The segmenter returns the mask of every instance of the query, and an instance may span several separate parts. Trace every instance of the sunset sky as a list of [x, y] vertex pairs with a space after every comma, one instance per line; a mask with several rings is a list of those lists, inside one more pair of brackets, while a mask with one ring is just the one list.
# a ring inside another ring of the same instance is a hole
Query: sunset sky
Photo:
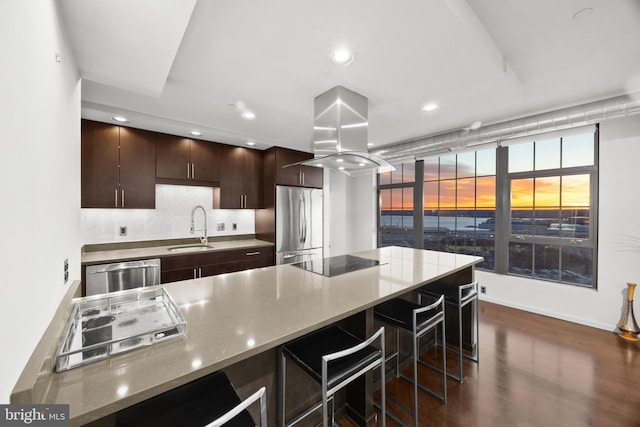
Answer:
[[[424, 210], [443, 210], [496, 209], [496, 153], [494, 148], [424, 160]], [[590, 176], [586, 174], [519, 179], [511, 179], [511, 210], [555, 210], [569, 208], [590, 208]], [[509, 172], [536, 171], [592, 165], [594, 161], [593, 134], [585, 134], [513, 145], [509, 147]], [[408, 188], [381, 190], [381, 206], [383, 210], [413, 210], [413, 188]], [[380, 185], [414, 182], [415, 166], [413, 162], [396, 165], [397, 171], [380, 175]]]
[[[574, 208], [581, 207], [588, 208], [590, 204], [589, 193], [590, 183], [588, 174], [570, 176], [520, 179], [512, 180], [512, 210], [532, 210], [557, 209], [570, 207]], [[495, 176], [475, 178], [466, 178], [454, 180], [432, 181], [424, 183], [424, 210], [448, 209], [495, 209]], [[413, 188], [402, 189], [381, 190], [382, 210], [408, 210], [413, 209]], [[441, 196], [438, 199], [438, 190]]]

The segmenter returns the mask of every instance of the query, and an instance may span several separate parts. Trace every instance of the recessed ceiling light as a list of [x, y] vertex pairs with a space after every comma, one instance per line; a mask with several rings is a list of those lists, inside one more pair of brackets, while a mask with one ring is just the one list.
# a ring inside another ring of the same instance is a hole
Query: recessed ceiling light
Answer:
[[431, 102], [424, 105], [421, 110], [424, 113], [431, 113], [435, 112], [439, 110], [439, 105], [433, 102]]
[[361, 167], [364, 167], [365, 165], [365, 163], [359, 163], [360, 168]]
[[255, 146], [256, 144], [256, 143], [252, 141], [248, 141], [246, 144], [250, 146]]
[[126, 117], [120, 116], [114, 116], [113, 115], [112, 120], [119, 122], [124, 123], [130, 122], [129, 121]]
[[202, 132], [194, 130], [189, 132], [191, 134], [189, 135], [196, 136], [202, 136]]
[[245, 112], [241, 114], [241, 116], [243, 119], [250, 120], [254, 120], [256, 117], [255, 113], [254, 113], [250, 111], [245, 111]]
[[353, 56], [351, 52], [347, 49], [343, 48], [339, 48], [332, 52], [330, 56], [331, 62], [337, 65], [347, 65], [353, 61]]
[[341, 163], [341, 162], [345, 161], [343, 159], [339, 158], [337, 159], [336, 160], [336, 161]]
[[374, 143], [369, 142], [367, 145], [369, 147], [375, 146], [374, 145]]
[[341, 166], [337, 169], [342, 170], [346, 169], [344, 168], [346, 167]]

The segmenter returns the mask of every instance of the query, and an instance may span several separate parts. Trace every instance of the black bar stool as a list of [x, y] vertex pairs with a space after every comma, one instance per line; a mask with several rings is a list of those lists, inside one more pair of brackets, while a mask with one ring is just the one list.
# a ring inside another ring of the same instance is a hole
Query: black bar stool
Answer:
[[[436, 282], [422, 287], [418, 291], [420, 297], [420, 301], [427, 300], [427, 301], [444, 296], [446, 304], [456, 307], [458, 314], [458, 350], [447, 348], [447, 349], [459, 355], [459, 377], [449, 373], [448, 375], [462, 383], [464, 378], [463, 373], [463, 358], [469, 359], [476, 363], [479, 363], [479, 318], [478, 281], [467, 284], [458, 286], [454, 286]], [[474, 333], [474, 345], [471, 356], [463, 352], [463, 329], [462, 316], [463, 308], [470, 303], [474, 303], [474, 323], [473, 327]]]
[[[293, 425], [322, 406], [324, 427], [328, 427], [328, 401], [331, 400], [331, 425], [335, 424], [333, 395], [354, 380], [370, 370], [380, 367], [382, 376], [384, 379], [384, 327], [380, 329], [368, 339], [364, 341], [336, 326], [330, 326], [311, 333], [285, 344], [281, 348], [281, 352], [279, 372], [279, 422], [282, 427]], [[322, 401], [309, 408], [290, 420], [286, 420], [285, 403], [286, 361], [287, 357], [302, 368], [308, 375], [322, 386]], [[383, 403], [382, 410], [382, 427], [386, 426], [386, 408]], [[376, 339], [380, 339], [381, 351], [371, 345]], [[385, 393], [385, 386], [382, 380], [381, 385], [381, 394], [384, 403]]]
[[[395, 327], [398, 331], [396, 337], [396, 352], [385, 360], [396, 358], [396, 375], [414, 384], [414, 425], [418, 427], [418, 388], [423, 390], [446, 403], [447, 398], [446, 367], [446, 341], [444, 309], [444, 297], [441, 296], [437, 301], [430, 305], [424, 306], [399, 298], [395, 298], [380, 304], [374, 308], [374, 317], [380, 321]], [[442, 329], [442, 356], [443, 360], [442, 369], [437, 368], [420, 360], [419, 355], [419, 339], [439, 325]], [[406, 331], [412, 335], [413, 353], [413, 379], [407, 377], [400, 373], [398, 368], [399, 360], [399, 331]], [[442, 393], [438, 393], [418, 383], [418, 363], [422, 364], [443, 374], [443, 388]], [[400, 403], [396, 402], [399, 406], [403, 407]]]
[[257, 425], [247, 410], [249, 406], [258, 400], [260, 401], [260, 427], [266, 427], [267, 423], [265, 386], [261, 388], [248, 398], [242, 401], [225, 373], [220, 371], [191, 382], [122, 410], [116, 414], [116, 426], [120, 427], [197, 426], [218, 427], [224, 425], [228, 427], [253, 427]]

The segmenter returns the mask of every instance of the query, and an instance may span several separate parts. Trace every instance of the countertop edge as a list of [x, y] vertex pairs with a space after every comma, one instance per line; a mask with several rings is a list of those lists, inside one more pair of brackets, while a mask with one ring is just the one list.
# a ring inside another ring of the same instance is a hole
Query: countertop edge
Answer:
[[154, 258], [213, 253], [241, 249], [257, 247], [275, 247], [274, 243], [268, 242], [253, 238], [254, 239], [241, 239], [223, 240], [211, 242], [213, 247], [207, 250], [197, 249], [174, 252], [168, 251], [168, 247], [183, 246], [174, 244], [163, 246], [158, 246], [120, 249], [86, 252], [82, 254], [81, 264], [85, 266], [113, 262], [118, 262]]

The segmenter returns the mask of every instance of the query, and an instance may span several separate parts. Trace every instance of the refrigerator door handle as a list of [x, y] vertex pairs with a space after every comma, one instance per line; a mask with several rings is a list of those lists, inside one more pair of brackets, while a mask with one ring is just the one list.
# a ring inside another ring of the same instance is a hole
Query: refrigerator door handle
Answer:
[[314, 255], [320, 253], [317, 251], [297, 251], [299, 252], [289, 253], [287, 254], [282, 257], [284, 259], [289, 259], [297, 257], [303, 255]]
[[307, 216], [306, 199], [303, 192], [302, 203], [302, 210], [303, 214], [302, 223], [302, 229], [303, 231], [302, 236], [302, 240], [303, 246], [306, 242], [307, 230]]
[[298, 213], [299, 219], [298, 217], [299, 222], [298, 226], [299, 230], [299, 243], [302, 247], [304, 240], [303, 234], [304, 232], [303, 226], [304, 227], [303, 221], [304, 217], [304, 212], [302, 208], [302, 206], [303, 196], [301, 195], [299, 200], [298, 203]]

